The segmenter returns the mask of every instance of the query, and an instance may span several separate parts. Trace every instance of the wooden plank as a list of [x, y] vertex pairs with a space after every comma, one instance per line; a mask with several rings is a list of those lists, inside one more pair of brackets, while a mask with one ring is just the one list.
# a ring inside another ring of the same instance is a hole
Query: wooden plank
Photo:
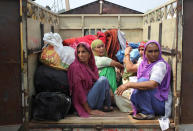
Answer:
[[[131, 115], [128, 115], [128, 113], [124, 113], [119, 111], [116, 109], [116, 110], [112, 112], [108, 112], [103, 116], [91, 116], [87, 118], [85, 118], [73, 115], [69, 115], [63, 119], [62, 119], [58, 121], [38, 121], [32, 120], [31, 123], [36, 124], [34, 123], [43, 124], [85, 124], [89, 125], [90, 124], [99, 125], [103, 124], [102, 125], [108, 124], [106, 125], [130, 125], [152, 125], [156, 126], [155, 125], [159, 126], [159, 123], [157, 118], [154, 120], [137, 120], [133, 119]], [[169, 120], [172, 122], [173, 122], [173, 120]]]

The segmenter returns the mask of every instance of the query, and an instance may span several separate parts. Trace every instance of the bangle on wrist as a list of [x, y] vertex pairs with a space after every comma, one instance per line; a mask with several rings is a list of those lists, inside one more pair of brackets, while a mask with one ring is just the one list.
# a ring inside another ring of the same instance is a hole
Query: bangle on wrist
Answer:
[[125, 54], [125, 56], [130, 56], [130, 54]]

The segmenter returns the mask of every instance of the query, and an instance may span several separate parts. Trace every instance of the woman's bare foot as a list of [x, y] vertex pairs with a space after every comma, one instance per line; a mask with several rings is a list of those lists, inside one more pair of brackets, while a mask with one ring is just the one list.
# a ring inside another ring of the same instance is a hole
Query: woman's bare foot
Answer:
[[90, 115], [99, 116], [104, 116], [105, 114], [105, 112], [98, 110], [91, 110], [90, 113]]
[[105, 112], [109, 112], [113, 111], [113, 107], [111, 106], [104, 106], [103, 111]]

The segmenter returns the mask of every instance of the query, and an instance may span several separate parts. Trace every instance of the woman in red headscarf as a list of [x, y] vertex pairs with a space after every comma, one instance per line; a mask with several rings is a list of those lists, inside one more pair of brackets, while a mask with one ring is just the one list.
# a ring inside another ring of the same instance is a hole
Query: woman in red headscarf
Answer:
[[77, 46], [75, 53], [75, 60], [70, 66], [68, 70], [68, 76], [70, 88], [70, 92], [72, 96], [72, 102], [76, 110], [81, 117], [87, 117], [90, 115], [104, 115], [104, 111], [112, 111], [110, 96], [110, 92], [109, 83], [106, 77], [100, 77], [99, 79], [98, 71], [95, 62], [94, 56], [90, 47], [87, 43], [80, 42]]

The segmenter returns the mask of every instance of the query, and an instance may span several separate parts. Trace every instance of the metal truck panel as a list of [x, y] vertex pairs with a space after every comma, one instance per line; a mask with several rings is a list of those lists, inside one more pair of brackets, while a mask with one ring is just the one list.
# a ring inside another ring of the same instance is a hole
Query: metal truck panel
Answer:
[[0, 60], [1, 58], [0, 65], [0, 74], [1, 72], [0, 81], [0, 125], [7, 125], [18, 124], [22, 123], [22, 112], [23, 114], [22, 106], [21, 91], [22, 93], [21, 84], [21, 66], [20, 61], [21, 63], [20, 41], [20, 14], [19, 10], [20, 8], [19, 1], [10, 1], [2, 0], [0, 6], [0, 26], [1, 24], [0, 30], [1, 34], [0, 35], [1, 44], [0, 45]]
[[193, 7], [192, 9], [193, 3], [193, 1], [189, 0], [184, 0], [183, 3], [183, 32], [182, 51], [182, 72], [181, 76], [182, 80], [181, 85], [181, 116], [180, 123], [185, 124], [192, 124], [193, 122], [193, 112], [192, 114], [193, 108], [192, 100], [193, 94], [192, 96], [193, 90], [193, 45], [192, 43], [193, 39], [192, 35], [193, 25], [192, 27], [193, 19], [193, 14], [189, 12], [193, 12]]
[[40, 45], [41, 41], [41, 37], [40, 33], [41, 35], [40, 28], [40, 22], [36, 20], [31, 19], [27, 19], [27, 33], [28, 39], [27, 37], [28, 42], [27, 46], [28, 50], [33, 50], [42, 48], [41, 47], [41, 43]]

